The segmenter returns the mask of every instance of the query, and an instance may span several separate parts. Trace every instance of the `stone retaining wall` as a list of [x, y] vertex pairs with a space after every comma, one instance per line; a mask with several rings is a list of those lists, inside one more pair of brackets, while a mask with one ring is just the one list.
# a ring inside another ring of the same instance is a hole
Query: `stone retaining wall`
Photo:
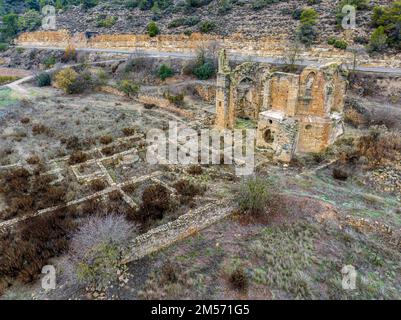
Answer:
[[[233, 35], [229, 37], [225, 37], [195, 33], [188, 36], [182, 34], [176, 35], [160, 35], [151, 38], [147, 35], [139, 34], [104, 34], [95, 36], [89, 39], [85, 37], [84, 33], [79, 33], [72, 35], [66, 30], [60, 30], [58, 31], [40, 31], [21, 34], [16, 40], [16, 44], [22, 46], [42, 46], [64, 48], [69, 45], [73, 45], [77, 48], [89, 48], [127, 50], [143, 50], [169, 52], [193, 53], [200, 48], [210, 47], [215, 48], [217, 47], [224, 48], [231, 54], [250, 55], [258, 55], [266, 57], [277, 57], [282, 56], [288, 50], [289, 44], [288, 40], [283, 37], [269, 37], [261, 38], [256, 40], [247, 38], [240, 34]], [[342, 59], [351, 63], [353, 59], [352, 53], [342, 50], [336, 49], [331, 46], [325, 45], [318, 45], [310, 48], [302, 53], [302, 57], [319, 61], [323, 59]], [[359, 57], [359, 64], [375, 66], [380, 66], [397, 67], [401, 66], [401, 60], [394, 57], [384, 60], [374, 60], [365, 55]]]

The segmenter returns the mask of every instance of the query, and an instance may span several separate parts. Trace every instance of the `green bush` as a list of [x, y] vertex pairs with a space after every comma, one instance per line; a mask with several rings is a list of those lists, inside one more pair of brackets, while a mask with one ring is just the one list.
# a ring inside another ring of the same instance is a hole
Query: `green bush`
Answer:
[[340, 39], [337, 39], [334, 44], [334, 47], [340, 49], [344, 50], [348, 47], [348, 43], [344, 40]]
[[8, 44], [4, 43], [0, 43], [0, 52], [4, 52], [4, 51], [8, 50], [9, 47]]
[[302, 9], [300, 8], [296, 8], [292, 13], [292, 18], [295, 20], [300, 20], [302, 12]]
[[159, 69], [158, 72], [159, 78], [164, 81], [167, 78], [173, 76], [173, 71], [170, 67], [165, 64], [162, 64]]
[[334, 37], [330, 37], [327, 42], [329, 45], [334, 45], [336, 41], [336, 38]]
[[168, 91], [163, 93], [163, 97], [167, 99], [171, 103], [180, 106], [182, 106], [184, 102], [184, 94], [182, 93], [176, 95], [172, 94]]
[[52, 85], [51, 84], [51, 77], [48, 73], [44, 72], [42, 72], [36, 76], [36, 82], [38, 86], [39, 87], [43, 87]]
[[385, 32], [385, 28], [382, 26], [377, 27], [373, 33], [372, 33], [368, 47], [369, 51], [374, 52], [380, 52], [384, 50], [387, 46], [387, 44], [388, 38]]
[[56, 58], [53, 56], [51, 56], [47, 58], [43, 61], [43, 65], [44, 64], [46, 68], [50, 68], [54, 66], [56, 63]]
[[111, 27], [117, 22], [118, 18], [113, 16], [114, 17], [99, 17], [97, 21], [97, 25], [98, 27], [109, 28]]
[[219, 0], [219, 2], [218, 13], [222, 15], [228, 12], [232, 9], [232, 1], [230, 0]]
[[215, 73], [215, 68], [212, 62], [206, 62], [201, 65], [195, 68], [194, 70], [194, 74], [198, 79], [202, 80], [206, 80], [213, 76]]
[[198, 8], [206, 5], [210, 3], [213, 0], [186, 0], [186, 3], [187, 7]]
[[147, 32], [150, 37], [154, 37], [159, 34], [160, 31], [157, 25], [154, 21], [153, 21], [149, 23], [147, 27]]
[[203, 33], [207, 33], [215, 29], [216, 25], [213, 21], [204, 21], [200, 24], [199, 31]]
[[140, 86], [131, 80], [123, 80], [119, 82], [118, 86], [119, 90], [120, 90], [130, 97], [136, 96], [139, 92], [140, 88]]
[[129, 9], [134, 9], [134, 8], [138, 7], [139, 3], [139, 1], [137, 0], [127, 0], [125, 3], [125, 7]]
[[340, 39], [337, 39], [333, 37], [330, 37], [327, 42], [329, 45], [333, 45], [336, 48], [344, 50], [348, 47], [348, 43], [344, 40]]
[[304, 9], [303, 9], [301, 14], [300, 19], [302, 25], [315, 25], [317, 20], [318, 15], [314, 8], [306, 8]]
[[269, 199], [270, 193], [269, 194], [270, 184], [265, 180], [260, 179], [262, 178], [255, 177], [244, 181], [241, 186], [237, 199], [238, 205], [242, 212], [252, 214], [260, 214], [265, 208]]
[[280, 2], [282, 0], [254, 0], [252, 3], [252, 8], [255, 10], [259, 10], [271, 4]]
[[179, 18], [172, 20], [168, 26], [168, 28], [174, 28], [182, 26], [194, 26], [200, 22], [200, 18], [195, 16], [191, 16], [193, 17], [183, 18]]

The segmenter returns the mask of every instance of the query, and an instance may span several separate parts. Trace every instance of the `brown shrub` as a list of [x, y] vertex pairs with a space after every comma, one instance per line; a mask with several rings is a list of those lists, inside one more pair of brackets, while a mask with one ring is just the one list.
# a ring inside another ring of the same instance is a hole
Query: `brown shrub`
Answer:
[[123, 197], [122, 196], [121, 192], [117, 190], [113, 190], [115, 191], [110, 192], [108, 195], [110, 201], [118, 201], [122, 200]]
[[199, 165], [191, 165], [188, 169], [188, 171], [187, 169], [188, 174], [195, 175], [201, 175], [203, 172], [203, 170], [201, 166]]
[[203, 189], [200, 187], [186, 180], [183, 179], [176, 182], [173, 187], [176, 189], [179, 194], [185, 197], [193, 198], [195, 196], [202, 193]]
[[244, 269], [240, 267], [237, 267], [231, 274], [229, 278], [229, 280], [234, 289], [238, 290], [239, 291], [245, 291], [247, 290], [249, 286], [249, 282], [248, 278]]
[[30, 118], [26, 117], [22, 117], [24, 118], [21, 118], [20, 122], [23, 124], [28, 124], [30, 122]]
[[354, 109], [346, 109], [344, 113], [344, 119], [346, 123], [348, 123], [357, 128], [358, 127], [364, 125], [366, 125], [368, 121], [366, 117], [367, 116], [365, 116]]
[[401, 129], [401, 116], [400, 112], [396, 112], [390, 108], [386, 108], [382, 108], [377, 110], [377, 109], [373, 111], [370, 117], [370, 125], [375, 126], [385, 126], [389, 129]]
[[96, 180], [91, 181], [90, 185], [90, 189], [95, 192], [98, 192], [105, 189], [107, 186], [107, 185], [104, 180], [98, 179], [94, 179]]
[[102, 208], [102, 207], [98, 199], [91, 199], [86, 201], [80, 205], [79, 210], [80, 215], [85, 215], [83, 216], [95, 214], [99, 212]]
[[109, 156], [113, 155], [116, 151], [114, 147], [113, 146], [110, 146], [103, 148], [101, 151], [104, 155]]
[[13, 169], [5, 172], [2, 177], [2, 182], [4, 190], [4, 192], [9, 193], [23, 193], [28, 191], [29, 185], [29, 179], [31, 175], [26, 169], [22, 168], [16, 168], [18, 169]]
[[131, 136], [135, 134], [136, 133], [136, 129], [134, 128], [130, 128], [126, 127], [128, 128], [123, 128], [122, 131], [125, 136]]
[[44, 134], [44, 133], [48, 134], [50, 130], [49, 129], [49, 128], [44, 125], [40, 124], [34, 124], [32, 128], [32, 134], [35, 135]]
[[344, 181], [348, 179], [349, 175], [349, 173], [346, 169], [339, 166], [335, 167], [334, 166], [332, 173], [333, 178]]
[[376, 165], [380, 164], [386, 160], [395, 160], [399, 155], [401, 151], [401, 135], [397, 132], [391, 132], [384, 130], [381, 128], [373, 128], [368, 135], [360, 137], [356, 145], [356, 152], [359, 157], [365, 157], [371, 164]]
[[130, 184], [126, 185], [122, 188], [124, 192], [131, 193], [135, 192], [136, 188], [135, 184]]
[[151, 104], [145, 103], [144, 106], [145, 109], [150, 110], [158, 107], [154, 104]]
[[0, 265], [0, 281], [9, 282], [10, 279], [15, 278], [24, 283], [34, 280], [40, 273], [41, 268], [46, 264], [51, 257], [57, 256], [67, 249], [69, 235], [76, 225], [71, 220], [60, 212], [56, 212], [51, 215], [37, 217], [23, 221], [18, 226], [18, 235], [10, 232], [0, 234]]
[[37, 155], [33, 155], [29, 157], [26, 161], [28, 164], [33, 165], [40, 163], [40, 159]]
[[179, 268], [177, 264], [173, 263], [172, 262], [168, 260], [163, 265], [161, 271], [161, 282], [164, 283], [175, 283], [177, 282], [179, 278], [178, 273]]
[[111, 143], [112, 141], [113, 143], [113, 138], [111, 136], [107, 135], [100, 137], [100, 141], [102, 145], [103, 144], [106, 145]]
[[21, 211], [26, 211], [24, 212], [30, 211], [32, 210], [34, 201], [32, 197], [30, 196], [25, 195], [21, 196], [18, 196], [14, 198], [12, 198], [10, 208], [16, 212]]
[[159, 184], [155, 184], [150, 186], [143, 191], [142, 198], [141, 213], [141, 217], [143, 221], [147, 221], [151, 219], [162, 219], [165, 212], [170, 208], [171, 202], [171, 197], [169, 191], [163, 186]]
[[71, 155], [68, 162], [71, 166], [72, 165], [84, 162], [88, 160], [88, 158], [87, 154], [81, 151], [77, 151], [72, 154]]
[[82, 145], [78, 137], [74, 136], [72, 136], [65, 140], [62, 140], [62, 143], [65, 143], [67, 149], [76, 150], [80, 149], [82, 146]]
[[44, 209], [50, 207], [56, 206], [65, 203], [66, 188], [63, 186], [53, 186], [49, 185], [45, 190], [45, 191], [39, 193], [38, 204], [39, 209]]

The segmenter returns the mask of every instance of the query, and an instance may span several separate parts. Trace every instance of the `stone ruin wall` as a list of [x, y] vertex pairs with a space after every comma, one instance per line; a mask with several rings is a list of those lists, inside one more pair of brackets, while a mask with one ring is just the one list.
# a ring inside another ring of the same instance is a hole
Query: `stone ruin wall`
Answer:
[[[256, 40], [249, 39], [240, 34], [235, 34], [229, 37], [225, 37], [195, 33], [188, 36], [182, 34], [176, 35], [159, 35], [152, 38], [147, 35], [123, 34], [106, 34], [96, 35], [89, 39], [85, 37], [84, 33], [79, 33], [72, 35], [68, 30], [60, 30], [58, 31], [42, 31], [23, 33], [15, 41], [17, 45], [26, 46], [44, 46], [64, 48], [70, 45], [80, 48], [116, 49], [125, 50], [156, 50], [166, 52], [178, 52], [187, 53], [194, 52], [201, 47], [217, 46], [222, 47], [232, 54], [238, 54], [245, 55], [249, 54], [270, 57], [275, 57], [282, 56], [288, 47], [288, 41], [286, 35], [275, 37], [267, 37]], [[350, 64], [354, 59], [350, 52], [339, 50], [327, 45], [319, 45], [313, 47], [308, 50], [301, 53], [302, 57], [318, 61], [322, 59], [347, 60]], [[378, 66], [384, 66], [401, 67], [401, 59], [373, 60], [366, 56], [359, 58], [359, 64]]]

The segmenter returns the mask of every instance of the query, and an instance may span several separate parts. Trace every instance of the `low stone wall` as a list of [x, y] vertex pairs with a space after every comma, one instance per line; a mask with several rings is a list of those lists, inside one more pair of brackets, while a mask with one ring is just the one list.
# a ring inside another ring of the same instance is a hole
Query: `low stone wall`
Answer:
[[[192, 113], [181, 109], [177, 107], [168, 100], [164, 98], [149, 95], [139, 94], [136, 100], [144, 104], [151, 105], [161, 108], [187, 118], [191, 119], [194, 115]], [[126, 95], [121, 91], [111, 86], [102, 86], [97, 89], [98, 91], [122, 97], [126, 97]]]
[[139, 95], [137, 99], [139, 102], [150, 105], [154, 105], [160, 108], [177, 114], [184, 117], [189, 118], [189, 119], [193, 117], [193, 114], [182, 109], [178, 108], [168, 100], [163, 98], [147, 95]]
[[174, 221], [153, 229], [146, 233], [134, 239], [130, 247], [130, 253], [125, 257], [124, 262], [126, 263], [140, 259], [159, 250], [167, 247], [174, 243], [199, 232], [207, 227], [231, 214], [232, 208], [220, 203], [213, 203], [205, 206], [198, 210], [190, 212], [181, 216]]

